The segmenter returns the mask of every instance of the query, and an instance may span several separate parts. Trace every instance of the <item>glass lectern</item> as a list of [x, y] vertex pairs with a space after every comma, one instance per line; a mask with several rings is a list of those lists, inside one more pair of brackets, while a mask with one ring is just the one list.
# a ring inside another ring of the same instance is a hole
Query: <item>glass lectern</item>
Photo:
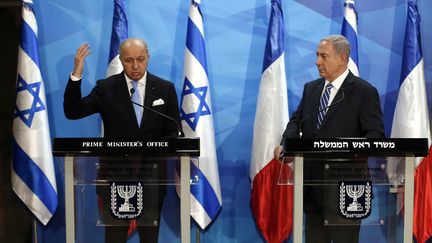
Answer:
[[[321, 216], [318, 221], [325, 227], [338, 226], [362, 226], [366, 230], [370, 229], [375, 226], [386, 232], [386, 242], [403, 242], [412, 242], [412, 235], [415, 157], [427, 155], [428, 147], [426, 139], [380, 139], [376, 140], [356, 138], [339, 139], [286, 139], [283, 144], [284, 148], [284, 155], [293, 158], [291, 163], [281, 164], [281, 171], [278, 182], [281, 186], [294, 185], [293, 242], [303, 242], [302, 235], [304, 225], [303, 220], [304, 212], [318, 208]], [[283, 175], [282, 171], [288, 171], [282, 166], [289, 166], [294, 172], [293, 178], [288, 175]], [[403, 225], [403, 234], [397, 234], [397, 225]], [[404, 208], [403, 214], [399, 214], [402, 204]]]
[[190, 242], [190, 187], [198, 177], [190, 173], [191, 163], [199, 167], [198, 161], [200, 144], [199, 138], [170, 138], [148, 139], [122, 139], [112, 140], [100, 138], [55, 138], [53, 146], [53, 154], [57, 157], [64, 157], [65, 183], [66, 243], [85, 242], [92, 242], [92, 234], [83, 235], [85, 225], [112, 227], [120, 226], [127, 227], [133, 222], [136, 226], [159, 226], [162, 203], [165, 196], [167, 187], [174, 186], [180, 193], [180, 229], [182, 242]]

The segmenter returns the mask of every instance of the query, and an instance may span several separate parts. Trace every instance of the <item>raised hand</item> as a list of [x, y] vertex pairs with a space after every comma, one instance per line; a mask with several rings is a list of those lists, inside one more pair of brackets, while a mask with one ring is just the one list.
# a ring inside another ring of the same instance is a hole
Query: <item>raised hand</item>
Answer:
[[74, 60], [74, 68], [72, 74], [73, 75], [81, 78], [82, 76], [83, 71], [84, 67], [84, 62], [86, 57], [91, 54], [90, 47], [91, 46], [87, 43], [83, 43], [77, 50]]

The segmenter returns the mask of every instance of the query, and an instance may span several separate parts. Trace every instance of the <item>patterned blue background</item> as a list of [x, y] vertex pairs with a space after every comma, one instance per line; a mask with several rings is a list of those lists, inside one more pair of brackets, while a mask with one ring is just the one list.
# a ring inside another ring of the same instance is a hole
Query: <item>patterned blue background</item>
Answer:
[[[249, 164], [251, 153], [253, 125], [269, 15], [270, 0], [252, 0], [232, 1], [228, 0], [204, 1], [201, 6], [204, 17], [209, 76], [214, 116], [217, 151], [223, 200], [223, 208], [215, 223], [201, 237], [202, 242], [262, 242], [253, 220], [249, 206], [250, 183], [249, 176]], [[70, 121], [65, 118], [62, 110], [63, 94], [68, 76], [73, 66], [73, 58], [75, 51], [82, 42], [89, 42], [92, 53], [87, 59], [84, 76], [83, 93], [88, 93], [97, 80], [105, 76], [108, 59], [113, 9], [113, 0], [45, 0], [35, 2], [35, 13], [38, 20], [41, 68], [46, 87], [52, 137], [88, 137], [99, 136], [98, 116], [94, 116], [77, 121]], [[385, 130], [389, 136], [400, 78], [401, 59], [406, 17], [406, 0], [387, 0], [383, 1], [357, 1], [356, 5], [359, 16], [358, 30], [359, 36], [359, 74], [378, 88], [385, 117]], [[284, 0], [283, 5], [286, 29], [286, 67], [290, 113], [294, 111], [299, 102], [304, 83], [316, 78], [318, 74], [315, 67], [315, 52], [317, 44], [323, 36], [340, 33], [343, 14], [342, 10], [343, 0]], [[129, 36], [141, 37], [149, 42], [150, 56], [149, 71], [175, 83], [178, 94], [183, 84], [182, 77], [189, 1], [172, 0], [168, 1], [127, 0], [126, 9], [129, 25]], [[421, 29], [428, 97], [430, 105], [432, 90], [432, 16], [430, 12], [432, 1], [418, 0], [418, 7], [422, 19]], [[63, 209], [60, 209], [49, 228], [40, 232], [45, 242], [57, 242], [54, 237], [64, 237]], [[362, 239], [366, 242], [369, 234], [362, 233]], [[163, 231], [168, 238], [173, 235], [169, 232]], [[381, 232], [377, 230], [378, 237], [383, 237]], [[63, 178], [60, 171], [58, 177]]]

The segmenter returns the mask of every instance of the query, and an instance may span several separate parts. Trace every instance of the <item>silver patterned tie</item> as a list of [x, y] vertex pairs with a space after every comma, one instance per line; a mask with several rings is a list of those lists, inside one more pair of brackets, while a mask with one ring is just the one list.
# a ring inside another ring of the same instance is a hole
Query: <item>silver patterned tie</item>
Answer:
[[319, 129], [321, 125], [325, 115], [327, 111], [329, 98], [330, 98], [331, 90], [333, 87], [334, 86], [330, 83], [326, 85], [325, 90], [321, 97], [320, 102], [318, 117], [317, 124], [317, 129]]

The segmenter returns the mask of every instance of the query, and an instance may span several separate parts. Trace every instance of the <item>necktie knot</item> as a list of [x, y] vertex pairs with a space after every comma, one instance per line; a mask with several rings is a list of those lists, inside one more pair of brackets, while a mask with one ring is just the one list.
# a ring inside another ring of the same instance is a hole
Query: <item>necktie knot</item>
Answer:
[[136, 92], [138, 88], [138, 81], [132, 80], [132, 85], [135, 90]]

